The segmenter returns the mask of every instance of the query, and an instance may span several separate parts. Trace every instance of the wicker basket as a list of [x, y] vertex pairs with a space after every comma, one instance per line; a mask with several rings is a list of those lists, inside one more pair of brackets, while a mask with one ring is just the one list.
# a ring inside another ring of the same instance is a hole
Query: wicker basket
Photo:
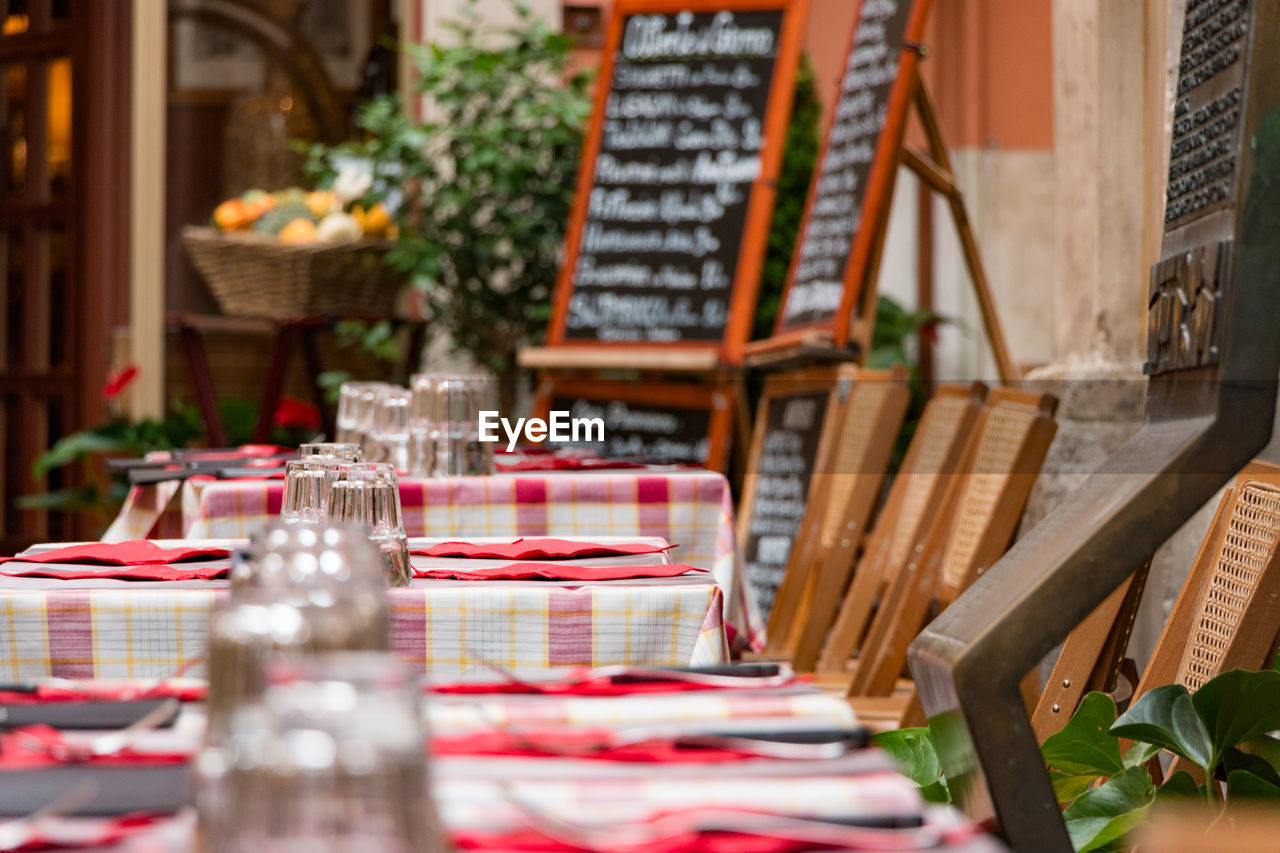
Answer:
[[206, 281], [225, 315], [291, 319], [316, 316], [392, 316], [403, 277], [383, 263], [385, 254], [393, 245], [392, 241], [367, 239], [345, 244], [287, 244], [251, 234], [221, 232], [214, 228], [189, 226], [183, 229], [183, 240], [192, 261]]

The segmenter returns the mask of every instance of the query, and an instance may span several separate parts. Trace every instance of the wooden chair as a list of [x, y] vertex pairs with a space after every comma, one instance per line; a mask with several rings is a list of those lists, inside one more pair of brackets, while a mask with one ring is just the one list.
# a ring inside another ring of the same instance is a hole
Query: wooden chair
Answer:
[[[1001, 388], [992, 391], [968, 444], [962, 475], [951, 477], [942, 506], [922, 543], [923, 547], [885, 595], [871, 625], [848, 690], [848, 697], [890, 697], [904, 668], [908, 644], [922, 628], [934, 603], [941, 610], [970, 586], [1007, 550], [1057, 427], [1054, 417], [1058, 400], [1052, 396]], [[920, 710], [912, 688], [908, 688], [902, 704], [903, 711]], [[880, 707], [879, 702], [862, 710], [865, 718]]]
[[807, 652], [807, 663], [796, 658], [802, 642], [812, 644], [808, 637], [811, 621], [831, 621], [839, 594], [847, 582], [849, 567], [879, 495], [896, 436], [905, 415], [910, 395], [906, 385], [906, 372], [900, 368], [889, 371], [857, 370], [848, 394], [840, 400], [834, 418], [829, 422], [810, 487], [803, 521], [797, 534], [767, 622], [767, 644], [760, 657], [785, 660], [800, 669], [811, 669], [817, 648]]
[[802, 535], [812, 546], [797, 548], [797, 558], [790, 561], [783, 583], [802, 590], [798, 606], [790, 616], [783, 641], [786, 657], [799, 672], [813, 670], [822, 641], [835, 618], [841, 595], [846, 588], [863, 535], [878, 500], [894, 444], [910, 400], [904, 370], [885, 376], [862, 371], [845, 407], [829, 468], [815, 475], [815, 486]]
[[[865, 547], [835, 621], [823, 645], [816, 667], [820, 679], [833, 678], [848, 683], [848, 666], [864, 634], [877, 600], [904, 570], [917, 542], [922, 539], [929, 520], [935, 517], [951, 473], [957, 471], [964, 451], [987, 394], [986, 385], [977, 382], [970, 386], [940, 385], [926, 406], [899, 471]], [[805, 640], [811, 643], [816, 627]], [[797, 663], [803, 662], [804, 655], [797, 653]]]
[[[1258, 669], [1268, 666], [1274, 658], [1280, 624], [1280, 495], [1280, 466], [1256, 460], [1244, 469], [1223, 496], [1149, 662], [1135, 690], [1134, 698], [1159, 685], [1179, 682], [1193, 692], [1217, 674], [1235, 668]], [[1034, 729], [1041, 740], [1060, 729], [1072, 715], [1085, 692], [1096, 689], [1109, 690], [1113, 687], [1098, 681], [1097, 673], [1115, 669], [1117, 659], [1121, 657], [1137, 603], [1133, 588], [1141, 589], [1142, 577], [1119, 588], [1068, 637], [1033, 716]]]

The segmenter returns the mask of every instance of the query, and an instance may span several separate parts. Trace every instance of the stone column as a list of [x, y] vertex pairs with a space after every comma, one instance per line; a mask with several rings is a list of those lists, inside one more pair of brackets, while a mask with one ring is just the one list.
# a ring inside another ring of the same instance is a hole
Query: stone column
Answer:
[[[1055, 274], [1052, 280], [1055, 361], [1029, 377], [1047, 382], [1060, 397], [1059, 431], [1027, 510], [1026, 526], [1040, 519], [1142, 424], [1145, 384], [1141, 369], [1145, 351], [1147, 269], [1159, 256], [1172, 101], [1185, 0], [1148, 0], [1144, 3], [1107, 0], [1053, 0], [1055, 162]], [[1129, 652], [1142, 664], [1151, 651], [1170, 603], [1181, 584], [1209, 519], [1202, 511], [1158, 553]]]

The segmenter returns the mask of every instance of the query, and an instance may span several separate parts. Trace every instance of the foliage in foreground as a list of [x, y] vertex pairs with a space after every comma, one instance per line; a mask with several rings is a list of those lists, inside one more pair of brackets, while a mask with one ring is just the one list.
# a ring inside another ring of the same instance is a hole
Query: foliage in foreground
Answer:
[[[1264, 801], [1280, 809], [1280, 739], [1270, 733], [1280, 730], [1280, 671], [1257, 671], [1233, 670], [1217, 676], [1192, 695], [1183, 685], [1166, 685], [1147, 692], [1119, 716], [1111, 696], [1096, 691], [1087, 695], [1069, 722], [1043, 744], [1042, 751], [1075, 851], [1119, 851], [1128, 846], [1130, 833], [1142, 824], [1153, 805], [1165, 801], [1205, 811], [1207, 819], [1246, 802]], [[912, 728], [878, 734], [873, 741], [889, 752], [902, 771], [917, 785], [927, 800], [948, 803], [950, 796], [929, 728]], [[1178, 761], [1173, 771], [1157, 786], [1148, 767], [1153, 758]], [[1122, 752], [1122, 740], [1132, 743]]]

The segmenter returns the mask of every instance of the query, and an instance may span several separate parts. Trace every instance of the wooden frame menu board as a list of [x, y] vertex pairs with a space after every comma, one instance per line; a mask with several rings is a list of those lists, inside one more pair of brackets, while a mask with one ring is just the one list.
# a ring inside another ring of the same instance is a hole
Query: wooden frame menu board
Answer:
[[604, 457], [700, 466], [722, 472], [726, 471], [737, 385], [730, 382], [696, 383], [639, 379], [554, 378], [540, 384], [534, 409], [536, 416], [546, 419], [551, 411], [567, 411], [571, 417], [599, 418], [604, 421], [604, 440], [579, 443]]
[[577, 196], [566, 236], [566, 256], [558, 277], [546, 349], [540, 355], [571, 347], [628, 347], [637, 351], [636, 368], [645, 368], [644, 351], [683, 349], [703, 356], [710, 349], [724, 364], [739, 364], [752, 321], [809, 0], [617, 0], [609, 26], [593, 114], [578, 175]]
[[803, 520], [814, 482], [814, 473], [823, 469], [835, 437], [842, 402], [851, 394], [858, 369], [852, 365], [804, 369], [767, 376], [753, 429], [739, 512], [739, 544], [742, 551], [747, 582], [753, 586], [763, 615], [767, 615], [781, 581]]
[[918, 63], [918, 42], [922, 39], [931, 0], [861, 0], [847, 55], [845, 72], [809, 194], [772, 338], [751, 344], [753, 352], [821, 341], [841, 348], [849, 341], [855, 310], [868, 327], [854, 336], [859, 360], [865, 357], [875, 305], [873, 276], [878, 265]]

